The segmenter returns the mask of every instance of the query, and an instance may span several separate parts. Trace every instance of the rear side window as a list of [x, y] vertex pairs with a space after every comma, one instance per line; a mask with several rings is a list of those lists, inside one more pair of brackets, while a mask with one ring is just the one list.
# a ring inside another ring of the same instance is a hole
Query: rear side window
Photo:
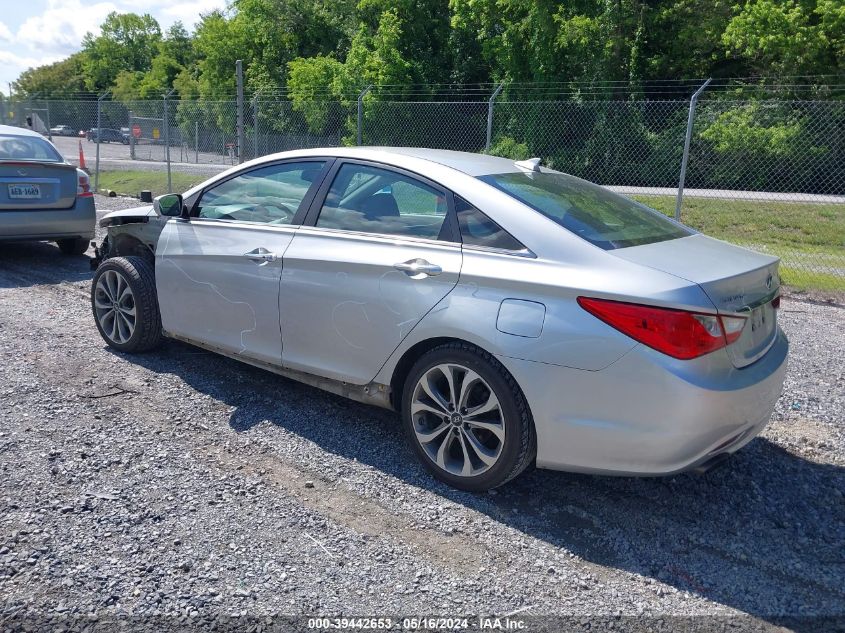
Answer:
[[592, 183], [561, 173], [520, 172], [482, 176], [480, 179], [526, 204], [561, 226], [600, 248], [610, 250], [681, 238], [690, 235], [692, 231], [676, 223], [657, 211]]
[[486, 215], [458, 196], [455, 196], [455, 208], [459, 224], [462, 240], [465, 245], [513, 251], [524, 251], [528, 249], [500, 226]]
[[57, 162], [62, 162], [62, 158], [50, 143], [40, 138], [25, 136], [0, 135], [0, 160], [27, 160]]
[[328, 193], [316, 223], [317, 227], [391, 235], [435, 239], [439, 238], [444, 229], [447, 207], [444, 193], [418, 180], [393, 171], [359, 164], [344, 164], [338, 171]]

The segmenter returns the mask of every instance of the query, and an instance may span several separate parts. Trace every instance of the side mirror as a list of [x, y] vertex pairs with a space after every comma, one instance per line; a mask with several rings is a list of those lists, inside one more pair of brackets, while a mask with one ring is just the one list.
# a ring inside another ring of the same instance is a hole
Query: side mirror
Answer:
[[156, 197], [153, 201], [153, 206], [156, 213], [162, 216], [177, 217], [181, 216], [184, 203], [182, 195], [178, 194], [167, 194]]

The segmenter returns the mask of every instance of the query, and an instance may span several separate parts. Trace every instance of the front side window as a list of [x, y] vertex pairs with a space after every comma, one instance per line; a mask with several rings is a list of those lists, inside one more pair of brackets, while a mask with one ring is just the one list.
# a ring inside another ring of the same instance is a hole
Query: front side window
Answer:
[[610, 250], [681, 238], [690, 235], [692, 231], [676, 223], [660, 213], [630, 199], [612, 192], [598, 185], [561, 173], [519, 172], [481, 176], [481, 180], [519, 200], [583, 239], [606, 250]]
[[316, 223], [318, 227], [373, 233], [433, 239], [438, 239], [444, 227], [447, 209], [444, 193], [417, 180], [396, 172], [364, 165], [346, 164], [339, 169], [328, 193]]
[[24, 160], [58, 162], [62, 162], [62, 158], [49, 142], [37, 137], [5, 135], [0, 135], [0, 160]]
[[198, 202], [198, 217], [208, 219], [275, 224], [290, 224], [314, 181], [320, 173], [324, 165], [321, 161], [302, 162], [271, 165], [254, 169], [223, 182], [203, 192]]

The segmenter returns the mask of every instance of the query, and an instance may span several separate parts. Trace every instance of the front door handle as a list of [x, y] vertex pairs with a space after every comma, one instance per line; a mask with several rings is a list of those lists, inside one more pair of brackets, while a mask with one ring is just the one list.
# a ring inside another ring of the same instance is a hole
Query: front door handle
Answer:
[[260, 247], [243, 254], [243, 256], [257, 263], [261, 264], [275, 261], [280, 258], [278, 255], [262, 247]]
[[410, 277], [416, 279], [420, 279], [429, 276], [435, 276], [442, 273], [442, 267], [431, 263], [424, 259], [418, 258], [404, 262], [394, 264], [394, 268], [405, 273]]

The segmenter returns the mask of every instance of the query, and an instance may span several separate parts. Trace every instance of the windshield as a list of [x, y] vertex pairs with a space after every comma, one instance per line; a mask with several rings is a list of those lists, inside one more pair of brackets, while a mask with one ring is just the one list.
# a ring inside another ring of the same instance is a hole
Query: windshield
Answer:
[[63, 162], [62, 158], [51, 144], [44, 140], [38, 137], [4, 135], [0, 135], [0, 161], [5, 160], [23, 160], [57, 162]]
[[675, 239], [689, 235], [693, 232], [656, 211], [623, 196], [614, 193], [598, 185], [561, 173], [520, 172], [481, 176], [480, 179], [524, 203], [590, 243], [606, 250], [610, 250]]

